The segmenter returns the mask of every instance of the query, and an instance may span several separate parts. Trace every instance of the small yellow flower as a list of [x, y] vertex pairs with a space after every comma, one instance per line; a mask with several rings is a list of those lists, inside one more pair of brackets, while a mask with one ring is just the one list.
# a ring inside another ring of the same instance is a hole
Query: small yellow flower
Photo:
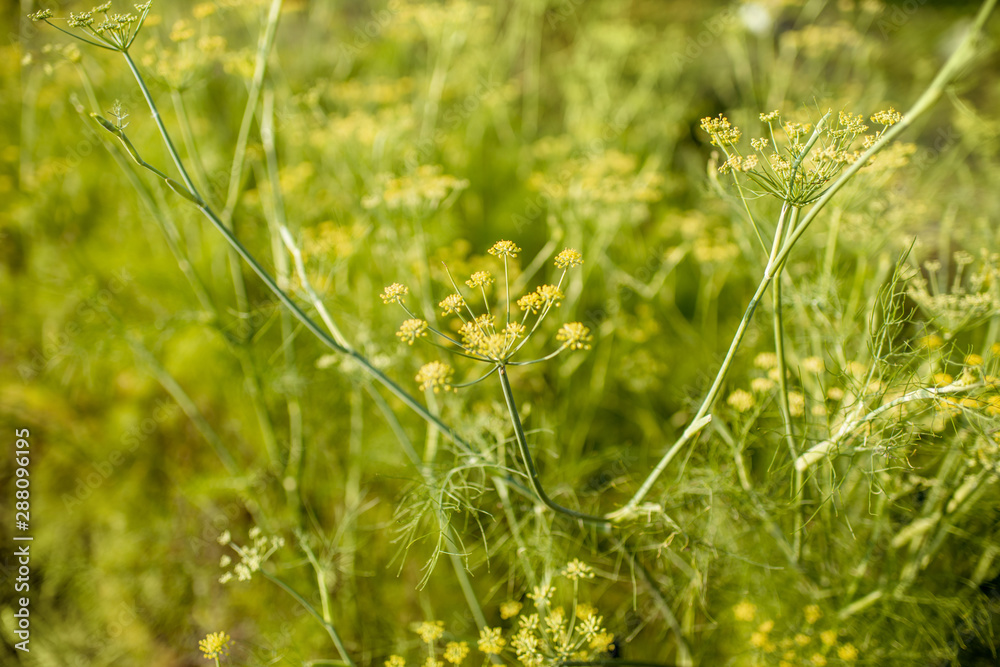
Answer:
[[427, 621], [417, 624], [414, 630], [425, 643], [432, 643], [441, 637], [444, 632], [444, 625], [443, 621]]
[[768, 378], [754, 378], [751, 382], [751, 390], [755, 393], [765, 393], [773, 389], [775, 385], [774, 381]]
[[452, 390], [451, 382], [454, 372], [451, 366], [443, 362], [435, 361], [424, 365], [419, 371], [415, 378], [420, 385], [421, 390], [433, 389], [434, 393], [438, 393], [442, 389], [447, 392]]
[[765, 370], [776, 368], [778, 364], [777, 355], [771, 352], [762, 352], [755, 357], [753, 362], [755, 367]]
[[478, 642], [478, 647], [481, 652], [488, 655], [499, 655], [506, 644], [506, 640], [501, 636], [502, 632], [502, 628], [490, 628], [488, 627], [481, 630]]
[[403, 298], [408, 292], [408, 288], [400, 283], [393, 283], [385, 288], [384, 293], [380, 294], [380, 297], [385, 304], [396, 303], [403, 304]]
[[422, 667], [444, 667], [444, 663], [438, 660], [433, 656], [428, 656], [423, 663]]
[[442, 316], [446, 316], [450, 314], [459, 314], [461, 310], [466, 307], [466, 303], [464, 299], [461, 295], [456, 293], [448, 296], [438, 304], [441, 309], [442, 307]]
[[210, 2], [203, 2], [195, 6], [192, 11], [192, 15], [197, 19], [201, 20], [215, 13], [216, 12], [216, 8], [214, 4]]
[[942, 337], [936, 334], [932, 334], [919, 338], [916, 342], [917, 346], [924, 349], [933, 350], [939, 349], [944, 345], [944, 341]]
[[900, 113], [896, 112], [894, 108], [890, 107], [888, 110], [880, 111], [871, 116], [871, 120], [876, 123], [886, 126], [891, 126], [901, 121], [902, 117]]
[[396, 334], [400, 341], [412, 345], [417, 338], [425, 336], [428, 328], [428, 324], [425, 320], [419, 319], [407, 319], [402, 324]]
[[590, 639], [589, 643], [589, 647], [593, 650], [603, 653], [611, 652], [614, 648], [614, 635], [609, 632], [602, 632], [604, 633], [599, 633]]
[[223, 631], [209, 634], [199, 642], [199, 647], [201, 651], [206, 659], [217, 659], [228, 655], [229, 646], [231, 645], [231, 637]]
[[812, 373], [822, 373], [825, 369], [825, 365], [822, 359], [818, 357], [813, 356], [802, 359], [802, 369]]
[[389, 659], [384, 662], [384, 667], [405, 667], [406, 661], [402, 656], [396, 655], [391, 655]]
[[799, 392], [789, 392], [788, 398], [789, 404], [789, 410], [791, 415], [797, 417], [804, 415], [805, 409], [805, 396]]
[[716, 118], [708, 117], [701, 119], [701, 128], [712, 136], [712, 145], [729, 145], [737, 143], [741, 135], [741, 131], [737, 127], [733, 126], [727, 118], [721, 114]]
[[742, 389], [737, 389], [731, 393], [727, 399], [727, 403], [739, 412], [743, 413], [748, 411], [754, 407], [755, 403], [754, 395]]
[[586, 621], [586, 620], [596, 616], [597, 609], [588, 603], [581, 603], [576, 606], [576, 616], [580, 619]]
[[182, 19], [177, 21], [173, 26], [169, 38], [175, 42], [182, 42], [192, 38], [195, 34], [194, 28], [186, 21]]
[[444, 654], [444, 659], [448, 662], [456, 665], [461, 664], [470, 651], [467, 642], [449, 642], [446, 647]]
[[545, 604], [551, 599], [555, 589], [552, 586], [546, 585], [539, 587], [533, 587], [533, 591], [526, 596], [534, 601], [536, 608]]
[[986, 412], [993, 416], [1000, 416], [1000, 396], [991, 396], [987, 401]]
[[503, 331], [506, 341], [513, 341], [523, 336], [527, 330], [524, 325], [516, 322], [508, 322]]
[[849, 643], [838, 648], [837, 653], [839, 658], [845, 661], [852, 661], [856, 660], [859, 654], [858, 649], [853, 644]]
[[761, 624], [758, 628], [759, 631], [763, 633], [770, 633], [773, 629], [775, 624], [773, 620], [767, 620]]
[[558, 307], [564, 297], [563, 293], [559, 289], [558, 287], [551, 285], [542, 285], [537, 288], [536, 293], [546, 307], [547, 306], [554, 305]]
[[479, 271], [472, 274], [466, 283], [469, 287], [474, 288], [486, 287], [494, 282], [492, 275], [486, 271]]
[[817, 667], [825, 667], [827, 664], [827, 659], [822, 655], [818, 653], [814, 653], [810, 659], [813, 665]]
[[798, 633], [794, 638], [795, 643], [800, 646], [804, 646], [808, 645], [811, 641], [810, 637], [802, 633]]
[[767, 113], [761, 113], [759, 117], [762, 122], [770, 122], [778, 119], [780, 114], [778, 110], [774, 110]]
[[517, 300], [517, 305], [521, 310], [530, 311], [534, 314], [538, 314], [545, 303], [535, 291], [531, 293], [526, 295]]
[[507, 240], [501, 240], [488, 250], [489, 254], [499, 257], [505, 257], [516, 258], [521, 249], [512, 242]]
[[515, 617], [519, 613], [523, 606], [521, 602], [509, 600], [500, 605], [500, 614], [502, 619], [506, 620]]
[[804, 608], [804, 615], [807, 623], [811, 625], [816, 623], [823, 615], [819, 605], [812, 604]]
[[763, 648], [768, 642], [768, 635], [764, 633], [759, 632], [755, 632], [751, 634], [750, 642], [752, 646], [759, 648]]
[[587, 350], [591, 349], [592, 338], [589, 328], [578, 322], [571, 322], [563, 325], [557, 334], [556, 339], [562, 342], [572, 350], [578, 350], [582, 349]]
[[932, 380], [935, 386], [939, 387], [946, 386], [953, 383], [953, 378], [950, 374], [944, 373], [937, 373], [933, 375]]
[[829, 629], [824, 631], [820, 633], [820, 638], [822, 643], [827, 646], [832, 646], [836, 644], [837, 640], [838, 634], [836, 630]]
[[966, 365], [971, 366], [981, 366], [983, 363], [983, 359], [981, 355], [975, 354], [970, 354], [966, 356], [964, 361]]
[[581, 265], [584, 261], [581, 253], [574, 249], [566, 248], [555, 256], [555, 264], [557, 268], [565, 269]]
[[743, 600], [733, 608], [734, 615], [737, 620], [747, 622], [753, 621], [756, 615], [757, 610], [757, 606], [746, 600]]
[[578, 559], [575, 559], [568, 563], [563, 574], [570, 580], [589, 579], [594, 578], [595, 574], [592, 568]]

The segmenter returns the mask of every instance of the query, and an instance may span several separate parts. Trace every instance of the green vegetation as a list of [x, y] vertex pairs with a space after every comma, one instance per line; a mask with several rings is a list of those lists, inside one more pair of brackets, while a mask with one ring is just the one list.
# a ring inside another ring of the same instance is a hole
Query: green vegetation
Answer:
[[[5, 142], [0, 152], [0, 358], [0, 415], [7, 431], [31, 429], [31, 653], [3, 648], [25, 665], [209, 664], [260, 665], [985, 665], [997, 662], [1000, 599], [1000, 175], [995, 0], [964, 6], [870, 0], [682, 3], [554, 0], [346, 3], [286, 0], [219, 0], [56, 9], [28, 6], [4, 16], [11, 39], [0, 54]], [[16, 644], [12, 572], [6, 564], [0, 635]]]

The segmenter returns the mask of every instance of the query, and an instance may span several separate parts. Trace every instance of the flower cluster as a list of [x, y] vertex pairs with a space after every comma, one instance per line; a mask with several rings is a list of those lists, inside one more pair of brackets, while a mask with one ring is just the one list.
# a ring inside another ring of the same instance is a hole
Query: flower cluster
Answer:
[[997, 285], [1000, 278], [1000, 255], [984, 253], [978, 262], [969, 252], [958, 251], [950, 259], [954, 268], [953, 277], [949, 277], [940, 260], [925, 261], [919, 274], [915, 268], [911, 271], [908, 294], [928, 318], [930, 322], [944, 333], [946, 339], [975, 326], [1000, 309], [1000, 290]]
[[862, 116], [842, 110], [834, 121], [830, 111], [818, 123], [782, 122], [778, 110], [760, 114], [760, 120], [767, 125], [767, 136], [750, 139], [752, 153], [744, 155], [737, 146], [742, 134], [724, 115], [702, 118], [701, 129], [710, 135], [712, 144], [720, 147], [726, 156], [718, 170], [722, 173], [744, 174], [766, 192], [797, 206], [806, 205], [818, 199], [842, 169], [860, 159], [863, 151], [876, 143], [888, 128], [902, 120], [901, 115], [892, 108], [872, 114], [870, 121], [883, 127], [870, 135]]
[[820, 607], [814, 604], [802, 608], [803, 624], [795, 628], [788, 628], [783, 637], [778, 637], [775, 621], [768, 619], [759, 622], [758, 608], [752, 603], [744, 599], [733, 608], [733, 614], [736, 620], [748, 626], [749, 644], [766, 664], [775, 664], [779, 667], [807, 666], [816, 667], [825, 667], [829, 665], [853, 665], [860, 655], [859, 650], [851, 643], [840, 643], [840, 631], [834, 628], [821, 629], [824, 615]]
[[367, 197], [361, 202], [364, 207], [370, 209], [383, 205], [390, 211], [403, 210], [413, 212], [428, 212], [439, 208], [446, 200], [457, 195], [469, 186], [469, 181], [440, 173], [440, 167], [424, 165], [418, 168], [414, 173], [395, 177], [386, 175], [382, 177], [382, 191]]
[[[409, 316], [395, 333], [401, 342], [410, 345], [430, 332], [444, 341], [446, 348], [462, 356], [496, 365], [533, 363], [550, 358], [565, 350], [589, 350], [594, 339], [589, 328], [580, 322], [569, 322], [562, 325], [555, 337], [562, 344], [556, 351], [541, 359], [524, 362], [511, 362], [512, 358], [538, 328], [552, 310], [560, 306], [565, 297], [561, 287], [567, 271], [582, 264], [584, 259], [577, 250], [568, 248], [557, 254], [554, 260], [555, 266], [563, 271], [557, 284], [544, 284], [515, 300], [515, 305], [522, 312], [519, 318], [512, 312], [508, 261], [516, 258], [523, 250], [509, 240], [500, 240], [487, 251], [504, 262], [504, 311], [502, 316], [493, 315], [490, 306], [490, 293], [497, 280], [489, 270], [474, 271], [464, 283], [470, 288], [479, 292], [485, 312], [477, 314], [457, 283], [452, 279], [453, 292], [438, 302], [442, 317], [455, 316], [451, 334], [438, 330], [427, 321], [411, 312], [403, 300], [409, 290], [399, 282], [387, 286], [379, 296], [385, 304], [399, 304]], [[422, 390], [449, 391], [453, 389], [454, 369], [447, 363], [435, 361], [423, 366], [415, 377]]]
[[[553, 601], [560, 593], [551, 583], [537, 587], [526, 596], [533, 602], [533, 611], [528, 613], [521, 602], [509, 599], [500, 605], [500, 617], [505, 620], [516, 619], [516, 625], [505, 632], [504, 627], [483, 627], [475, 641], [475, 647], [488, 661], [492, 657], [503, 660], [506, 655], [515, 658], [517, 663], [530, 667], [553, 667], [568, 661], [589, 661], [598, 660], [614, 649], [616, 641], [614, 634], [607, 630], [595, 606], [579, 601], [579, 582], [595, 577], [593, 568], [579, 560], [572, 560], [562, 571], [562, 575], [573, 583], [573, 597], [567, 596], [568, 606], [554, 605]], [[448, 641], [442, 651], [439, 644], [446, 634], [444, 623], [440, 621], [426, 621], [414, 625], [413, 629], [425, 645], [428, 655], [422, 665], [444, 666], [437, 658], [442, 657], [447, 664], [460, 665], [471, 652], [470, 641]], [[385, 667], [404, 667], [407, 663], [403, 656], [396, 654], [384, 661]]]
[[28, 16], [34, 22], [43, 21], [83, 42], [102, 48], [124, 52], [131, 46], [146, 19], [152, 3], [148, 2], [134, 5], [138, 15], [130, 13], [111, 13], [111, 2], [106, 2], [85, 12], [75, 13], [71, 12], [68, 21], [69, 27], [77, 29], [80, 33], [74, 33], [58, 27], [49, 20], [54, 17], [51, 9], [43, 9]]
[[206, 659], [213, 659], [217, 660], [228, 655], [229, 648], [231, 644], [231, 637], [225, 632], [209, 633], [205, 638], [199, 641], [199, 648]]
[[[284, 539], [278, 536], [266, 537], [259, 527], [254, 526], [248, 533], [251, 542], [251, 546], [240, 546], [233, 542], [229, 531], [222, 532], [217, 541], [223, 546], [228, 545], [239, 555], [240, 561], [230, 571], [226, 571], [219, 579], [220, 583], [227, 583], [235, 578], [239, 581], [249, 581], [274, 552], [284, 546]], [[225, 555], [220, 558], [220, 567], [227, 568], [234, 562], [230, 556]]]

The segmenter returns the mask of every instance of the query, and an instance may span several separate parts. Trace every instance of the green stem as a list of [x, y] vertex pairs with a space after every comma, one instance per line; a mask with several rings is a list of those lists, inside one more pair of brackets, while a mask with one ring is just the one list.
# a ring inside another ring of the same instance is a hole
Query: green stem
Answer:
[[[784, 429], [784, 434], [791, 462], [796, 460], [798, 455], [795, 439], [794, 426], [791, 413], [787, 376], [788, 372], [784, 340], [784, 321], [782, 309], [781, 277], [783, 272], [783, 265], [778, 268], [775, 277], [773, 291], [773, 324], [779, 388], [779, 403]], [[793, 543], [794, 562], [801, 556], [801, 541], [803, 524], [802, 501], [802, 471], [795, 469], [792, 492], [794, 512]], [[794, 228], [799, 209], [791, 205], [788, 229]]]
[[334, 626], [328, 621], [306, 600], [294, 589], [278, 577], [272, 575], [262, 569], [260, 571], [265, 578], [274, 583], [284, 590], [295, 599], [314, 617], [319, 621], [329, 635], [342, 658], [350, 667], [355, 667], [355, 663], [351, 658]]
[[162, 139], [184, 183], [190, 192], [197, 200], [201, 201], [201, 197], [183, 164], [166, 128], [156, 105], [143, 79], [128, 51], [120, 51], [135, 79], [151, 113], [152, 118], [158, 129]]
[[585, 522], [606, 526], [610, 521], [606, 518], [600, 517], [576, 511], [562, 506], [552, 501], [544, 489], [533, 462], [514, 400], [506, 369], [503, 365], [499, 365], [498, 374], [511, 420], [513, 425], [519, 450], [528, 474], [530, 484], [538, 499], [551, 510]]

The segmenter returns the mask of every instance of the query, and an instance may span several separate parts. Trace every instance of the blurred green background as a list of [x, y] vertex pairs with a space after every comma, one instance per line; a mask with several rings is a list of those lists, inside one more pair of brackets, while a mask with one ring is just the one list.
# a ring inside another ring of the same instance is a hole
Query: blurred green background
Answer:
[[[411, 287], [410, 305], [429, 315], [449, 290], [441, 261], [458, 277], [495, 262], [484, 251], [501, 238], [522, 246], [524, 267], [567, 246], [582, 250], [586, 264], [571, 280], [559, 316], [585, 322], [596, 335], [593, 349], [512, 374], [545, 481], [560, 499], [592, 511], [609, 511], [626, 500], [681, 430], [710, 382], [760, 275], [764, 259], [728, 180], [716, 178], [700, 118], [724, 113], [753, 137], [759, 113], [779, 108], [793, 119], [814, 122], [829, 108], [865, 114], [908, 107], [930, 81], [976, 10], [977, 3], [761, 0], [757, 2], [577, 1], [335, 3], [286, 1], [264, 84], [273, 112], [285, 216], [304, 253], [309, 278], [351, 343], [415, 395], [413, 375], [437, 350], [399, 345], [394, 334], [402, 315], [377, 297], [385, 285], [399, 281]], [[173, 175], [172, 166], [127, 67], [115, 54], [91, 49], [24, 17], [44, 5], [5, 3], [0, 58], [0, 421], [9, 445], [14, 427], [32, 430], [32, 653], [13, 651], [11, 550], [5, 545], [0, 620], [5, 665], [205, 665], [196, 644], [206, 633], [225, 629], [235, 640], [231, 664], [296, 664], [336, 656], [326, 634], [288, 595], [265, 581], [220, 585], [218, 534], [227, 529], [241, 541], [254, 524], [290, 543], [273, 558], [275, 569], [317, 606], [316, 583], [296, 536], [306, 534], [327, 581], [337, 627], [359, 665], [420, 648], [410, 623], [440, 618], [454, 637], [473, 641], [478, 633], [446, 557], [424, 570], [435, 549], [434, 496], [402, 454], [386, 408], [421, 452], [429, 437], [425, 423], [295, 326], [283, 321], [278, 303], [244, 264], [235, 282], [225, 243], [195, 210], [135, 167], [88, 116], [120, 101], [129, 113], [128, 135], [146, 160]], [[836, 610], [899, 575], [901, 559], [889, 544], [918, 491], [894, 492], [882, 515], [874, 511], [877, 483], [850, 495], [852, 506], [820, 498], [800, 568], [790, 568], [769, 536], [761, 508], [786, 529], [789, 476], [774, 405], [752, 429], [719, 408], [745, 453], [757, 496], [744, 493], [727, 446], [701, 446], [669, 470], [653, 495], [684, 529], [662, 523], [627, 534], [675, 615], [696, 664], [777, 664], [798, 645], [764, 654], [729, 609], [748, 598], [790, 638], [806, 605], [818, 603], [840, 637], [861, 649], [858, 664], [995, 664], [996, 570], [996, 487], [977, 500], [977, 523], [955, 526], [949, 545], [904, 595], [834, 624]], [[997, 249], [1000, 78], [990, 50], [902, 140], [915, 146], [846, 192], [803, 241], [788, 269], [789, 342], [797, 359], [819, 355], [830, 369], [867, 356], [868, 313], [889, 268], [915, 238], [917, 259]], [[276, 209], [260, 132], [266, 104], [256, 108], [236, 184], [231, 169], [268, 2], [157, 2], [133, 49], [176, 142], [217, 211], [231, 198], [235, 232], [272, 272], [278, 270], [268, 218]], [[488, 478], [469, 470], [461, 501], [445, 508], [463, 536], [476, 595], [494, 624], [500, 601], [524, 596], [528, 569], [553, 569], [578, 556], [599, 569], [591, 594], [630, 659], [677, 661], [676, 634], [638, 576], [605, 537], [536, 514], [529, 500], [514, 498], [505, 511]], [[510, 437], [500, 392], [490, 381], [454, 394], [426, 397], [470, 441], [491, 452]], [[769, 311], [760, 311], [733, 372], [732, 387], [749, 386], [755, 353], [772, 349]], [[2, 457], [2, 543], [11, 545], [12, 456]], [[958, 356], [993, 342], [985, 328], [954, 340]], [[553, 279], [548, 265], [523, 275], [523, 288]], [[923, 336], [930, 325], [915, 314], [904, 335]], [[439, 472], [458, 460], [442, 440]], [[778, 207], [761, 199], [756, 214], [772, 219]], [[527, 548], [512, 543], [512, 523], [527, 535]], [[838, 224], [836, 253], [827, 254], [833, 218]], [[553, 327], [533, 351], [554, 349]], [[817, 664], [803, 648], [790, 664]], [[460, 381], [476, 374], [458, 362]]]

